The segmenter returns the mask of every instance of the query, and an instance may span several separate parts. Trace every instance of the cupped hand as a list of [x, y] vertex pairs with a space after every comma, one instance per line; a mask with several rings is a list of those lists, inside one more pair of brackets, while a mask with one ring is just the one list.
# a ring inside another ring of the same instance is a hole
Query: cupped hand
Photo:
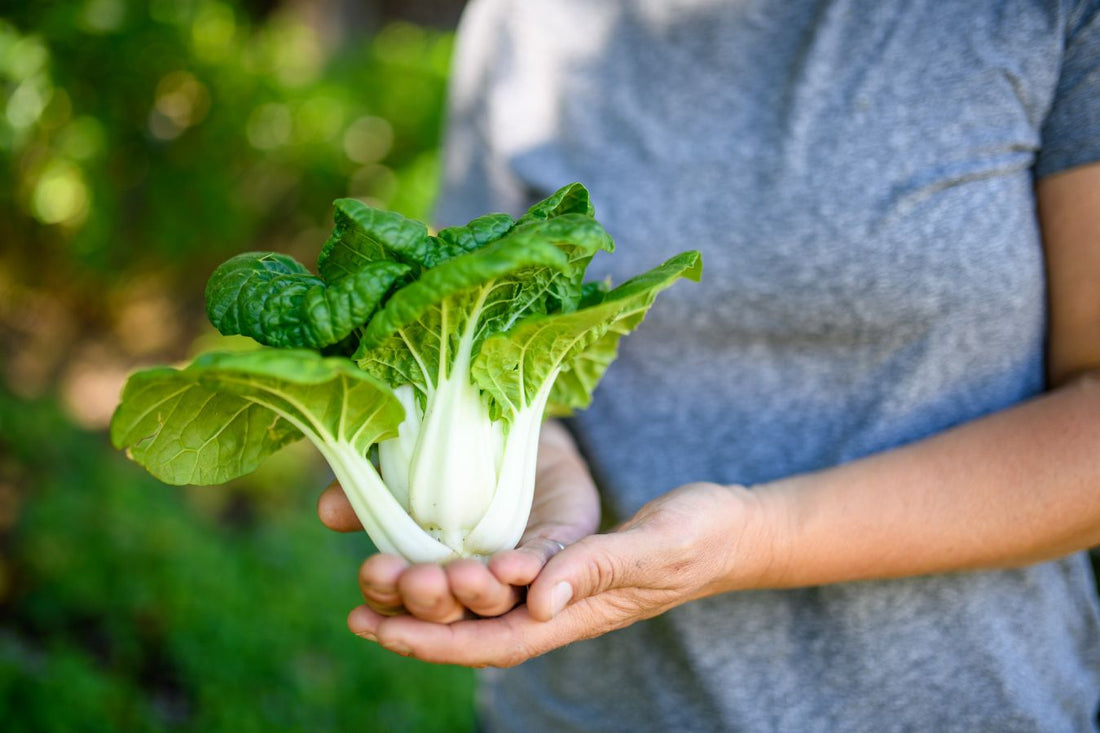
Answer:
[[[528, 526], [516, 549], [497, 553], [487, 563], [476, 559], [461, 559], [444, 564], [411, 564], [396, 555], [378, 554], [370, 556], [360, 567], [359, 582], [367, 609], [379, 616], [406, 614], [428, 622], [447, 623], [472, 616], [497, 616], [511, 610], [521, 600], [525, 587], [532, 583], [548, 560], [567, 546], [595, 531], [599, 521], [599, 503], [594, 484], [568, 433], [558, 423], [547, 423], [542, 429], [534, 501]], [[323, 524], [336, 531], [361, 531], [362, 527], [339, 485], [333, 484], [322, 495], [318, 503], [318, 512]]]
[[495, 618], [453, 620], [449, 623], [432, 622], [417, 614], [388, 616], [369, 603], [353, 610], [347, 620], [352, 631], [397, 653], [431, 662], [475, 666], [511, 666], [569, 643], [599, 635], [654, 616], [687, 601], [731, 589], [746, 578], [739, 566], [759, 567], [751, 555], [763, 556], [767, 538], [758, 519], [758, 502], [752, 493], [742, 488], [700, 483], [683, 486], [645, 506], [634, 518], [612, 533], [587, 536], [552, 556], [531, 585], [525, 603]]

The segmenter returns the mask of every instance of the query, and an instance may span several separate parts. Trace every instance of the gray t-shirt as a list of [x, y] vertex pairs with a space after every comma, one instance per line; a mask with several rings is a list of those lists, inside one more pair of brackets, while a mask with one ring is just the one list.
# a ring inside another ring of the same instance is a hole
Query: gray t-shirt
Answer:
[[[703, 283], [682, 283], [663, 294], [639, 331], [625, 340], [593, 403], [573, 424], [616, 520], [678, 484], [699, 480], [751, 484], [836, 464], [912, 441], [1029, 398], [1043, 389], [1044, 276], [1033, 194], [1034, 178], [1100, 159], [1100, 19], [1095, 1], [768, 0], [479, 0], [466, 11], [456, 58], [440, 224], [454, 224], [490, 210], [516, 212], [566, 182], [583, 181], [618, 248], [615, 256], [594, 261], [590, 274], [619, 281], [685, 248], [703, 251]], [[483, 677], [483, 723], [489, 731], [1080, 731], [1093, 729], [1100, 695], [1100, 612], [1086, 556], [1018, 569], [725, 595], [687, 604], [662, 616]]]

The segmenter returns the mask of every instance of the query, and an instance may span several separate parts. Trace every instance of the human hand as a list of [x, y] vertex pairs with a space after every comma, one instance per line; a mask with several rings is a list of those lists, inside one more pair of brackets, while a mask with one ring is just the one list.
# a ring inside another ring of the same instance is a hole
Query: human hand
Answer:
[[[410, 614], [426, 621], [448, 623], [470, 615], [495, 616], [507, 612], [519, 602], [523, 588], [532, 582], [549, 559], [564, 547], [594, 532], [599, 524], [599, 503], [594, 484], [567, 431], [558, 423], [548, 422], [541, 431], [534, 502], [528, 526], [516, 549], [497, 553], [487, 563], [474, 559], [461, 559], [442, 565], [428, 563], [411, 565], [401, 557], [390, 554], [371, 555], [360, 567], [359, 584], [368, 608], [378, 615]], [[361, 526], [339, 485], [333, 484], [322, 495], [318, 504], [318, 512], [323, 524], [337, 531], [362, 531]]]
[[514, 665], [571, 642], [596, 636], [659, 614], [687, 601], [751, 583], [750, 575], [767, 556], [768, 539], [754, 493], [742, 488], [701, 483], [685, 485], [646, 505], [636, 516], [612, 533], [586, 536], [553, 556], [531, 584], [525, 604], [494, 618], [448, 620], [452, 623], [436, 623], [420, 614], [388, 616], [371, 603], [354, 609], [347, 620], [351, 631], [396, 653], [431, 662], [478, 667]]

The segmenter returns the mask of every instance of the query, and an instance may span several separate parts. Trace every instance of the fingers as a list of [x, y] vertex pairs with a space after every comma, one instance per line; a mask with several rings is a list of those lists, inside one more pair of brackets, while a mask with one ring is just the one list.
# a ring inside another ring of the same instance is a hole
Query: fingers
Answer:
[[362, 531], [363, 528], [342, 489], [338, 483], [334, 482], [319, 496], [317, 507], [318, 516], [323, 524], [334, 531], [347, 532]]
[[[362, 595], [368, 607], [380, 615], [390, 616], [406, 612], [422, 620], [446, 624], [474, 614], [483, 617], [499, 616], [513, 609], [521, 599], [521, 589], [536, 579], [549, 560], [564, 549], [560, 542], [546, 538], [533, 538], [517, 549], [498, 553], [486, 564], [476, 559], [460, 559], [444, 565], [428, 564], [411, 565], [399, 556], [384, 554], [371, 555], [361, 566], [359, 579]], [[557, 594], [541, 607], [537, 615], [542, 620], [549, 619], [560, 611], [573, 594], [571, 585], [567, 598], [561, 598], [562, 588], [558, 588]], [[602, 586], [589, 584], [592, 593], [599, 592]], [[558, 576], [568, 575], [572, 571], [568, 568], [557, 572]]]
[[[647, 571], [637, 552], [645, 539], [615, 535], [593, 536], [571, 546], [551, 559], [529, 592], [528, 603], [494, 618], [464, 619], [448, 623], [431, 623], [414, 615], [384, 616], [368, 606], [359, 606], [348, 615], [348, 626], [353, 632], [399, 654], [431, 662], [477, 667], [492, 666], [509, 667], [574, 641], [595, 636], [651, 616], [673, 604], [663, 588], [652, 595], [629, 585]], [[627, 553], [625, 563], [613, 559], [619, 553]], [[538, 590], [534, 603], [530, 598]]]
[[408, 562], [396, 555], [376, 554], [365, 560], [360, 569], [359, 579], [361, 592], [368, 606], [377, 613], [388, 616], [407, 612], [421, 619], [437, 623], [449, 623], [464, 617], [465, 610], [452, 593], [443, 567], [435, 564], [420, 564], [410, 566]]
[[541, 622], [549, 621], [561, 613], [568, 605], [613, 589], [631, 587], [635, 585], [648, 586], [659, 580], [651, 563], [653, 548], [646, 546], [644, 534], [630, 531], [621, 531], [610, 534], [593, 535], [566, 548], [550, 561], [530, 586], [527, 598], [527, 606], [532, 617]]
[[411, 565], [397, 555], [377, 554], [366, 559], [360, 569], [359, 580], [361, 592], [368, 606], [376, 613], [389, 616], [407, 612], [420, 619], [437, 623], [450, 623], [473, 614], [485, 617], [498, 616], [512, 609], [520, 600], [520, 589], [500, 581], [483, 562], [473, 559], [456, 560], [446, 565], [428, 564]]
[[[375, 554], [363, 563], [360, 573], [361, 590], [368, 607], [376, 614], [390, 616], [405, 612], [423, 621], [446, 625], [469, 617], [470, 613], [483, 617], [497, 617], [507, 613], [519, 603], [522, 587], [530, 585], [527, 600], [530, 618], [541, 623], [557, 617], [569, 604], [615, 589], [659, 583], [667, 570], [654, 558], [645, 532], [625, 530], [605, 535], [592, 535], [566, 548], [558, 541], [543, 537], [530, 539], [518, 549], [497, 553], [487, 564], [475, 559], [454, 560], [446, 565], [430, 564], [410, 565], [397, 555]], [[676, 586], [672, 578], [666, 580], [669, 588]]]
[[[399, 654], [431, 662], [478, 667], [511, 666], [578, 639], [588, 638], [652, 615], [671, 605], [664, 589], [658, 591], [651, 606], [647, 595], [630, 586], [647, 574], [649, 565], [642, 556], [653, 549], [644, 534], [627, 531], [608, 535], [591, 536], [561, 551], [557, 542], [545, 541], [499, 555], [502, 563], [509, 554], [518, 564], [530, 562], [543, 568], [529, 591], [527, 603], [495, 616], [513, 603], [512, 590], [478, 561], [456, 561], [447, 566], [413, 566], [404, 575], [424, 567], [446, 573], [457, 604], [478, 609], [487, 618], [471, 619], [444, 613], [445, 601], [433, 609], [419, 608], [409, 614], [387, 616], [367, 604], [349, 613], [348, 626], [353, 632]], [[399, 580], [401, 595], [408, 605], [412, 590]], [[425, 575], [424, 583], [439, 583], [433, 586], [437, 592], [443, 583]]]
[[455, 560], [445, 566], [445, 570], [450, 587], [457, 601], [475, 614], [486, 617], [501, 615], [512, 609], [519, 601], [520, 595], [519, 589], [506, 582], [502, 582], [483, 562], [472, 559]]
[[564, 549], [565, 543], [545, 537], [537, 537], [525, 541], [516, 549], [498, 553], [491, 558], [488, 566], [493, 575], [502, 583], [514, 586], [526, 586], [532, 583], [550, 559]]
[[[529, 538], [521, 548], [495, 556], [486, 570], [500, 584], [536, 573], [528, 589], [527, 603], [495, 617], [432, 623], [423, 618], [423, 608], [415, 613], [386, 617], [370, 606], [360, 606], [347, 617], [350, 630], [400, 654], [431, 662], [474, 666], [511, 666], [573, 641], [590, 638], [657, 615], [684, 602], [712, 593], [713, 579], [722, 574], [730, 534], [726, 512], [715, 512], [715, 505], [727, 507], [731, 493], [715, 484], [686, 485], [647, 505], [617, 531], [608, 534], [587, 536], [561, 550], [556, 540]], [[495, 611], [506, 605], [493, 582], [485, 586], [485, 574], [476, 565], [458, 564], [450, 580], [456, 603], [472, 599]], [[436, 610], [434, 618], [457, 618]]]
[[376, 611], [385, 615], [392, 615], [404, 611], [404, 604], [398, 586], [398, 581], [409, 565], [404, 559], [395, 555], [383, 554], [369, 556], [360, 567], [359, 580], [360, 589], [365, 601]]
[[461, 619], [465, 614], [465, 609], [452, 592], [444, 566], [436, 564], [416, 564], [401, 574], [397, 582], [397, 588], [406, 610], [419, 619], [440, 624], [447, 624]]
[[472, 667], [500, 666], [508, 667], [573, 640], [578, 633], [573, 624], [563, 618], [561, 624], [544, 624], [533, 620], [522, 605], [504, 616], [488, 619], [465, 620], [446, 625], [428, 623], [410, 616], [385, 617], [364, 606], [359, 606], [348, 615], [348, 625], [352, 632], [366, 639], [377, 642], [385, 648], [396, 653], [435, 663], [455, 664]]

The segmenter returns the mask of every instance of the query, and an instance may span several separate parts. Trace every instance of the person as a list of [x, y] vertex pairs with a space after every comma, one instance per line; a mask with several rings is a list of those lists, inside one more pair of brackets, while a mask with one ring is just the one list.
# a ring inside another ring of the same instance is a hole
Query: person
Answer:
[[[1100, 697], [1100, 606], [1085, 549], [1100, 542], [1100, 11], [1094, 0], [1005, 0], [989, 3], [853, 0], [607, 0], [474, 0], [459, 28], [438, 219], [447, 226], [491, 210], [515, 213], [565, 182], [583, 181], [618, 249], [589, 272], [618, 280], [687, 247], [704, 253], [703, 283], [678, 285], [662, 295], [639, 331], [626, 338], [590, 409], [542, 431], [535, 510], [521, 547], [489, 560], [412, 566], [388, 554], [367, 558], [359, 578], [366, 603], [348, 616], [352, 631], [399, 654], [482, 668], [481, 725], [488, 731], [1095, 731]], [[337, 486], [324, 493], [318, 511], [335, 530], [357, 527]]]

